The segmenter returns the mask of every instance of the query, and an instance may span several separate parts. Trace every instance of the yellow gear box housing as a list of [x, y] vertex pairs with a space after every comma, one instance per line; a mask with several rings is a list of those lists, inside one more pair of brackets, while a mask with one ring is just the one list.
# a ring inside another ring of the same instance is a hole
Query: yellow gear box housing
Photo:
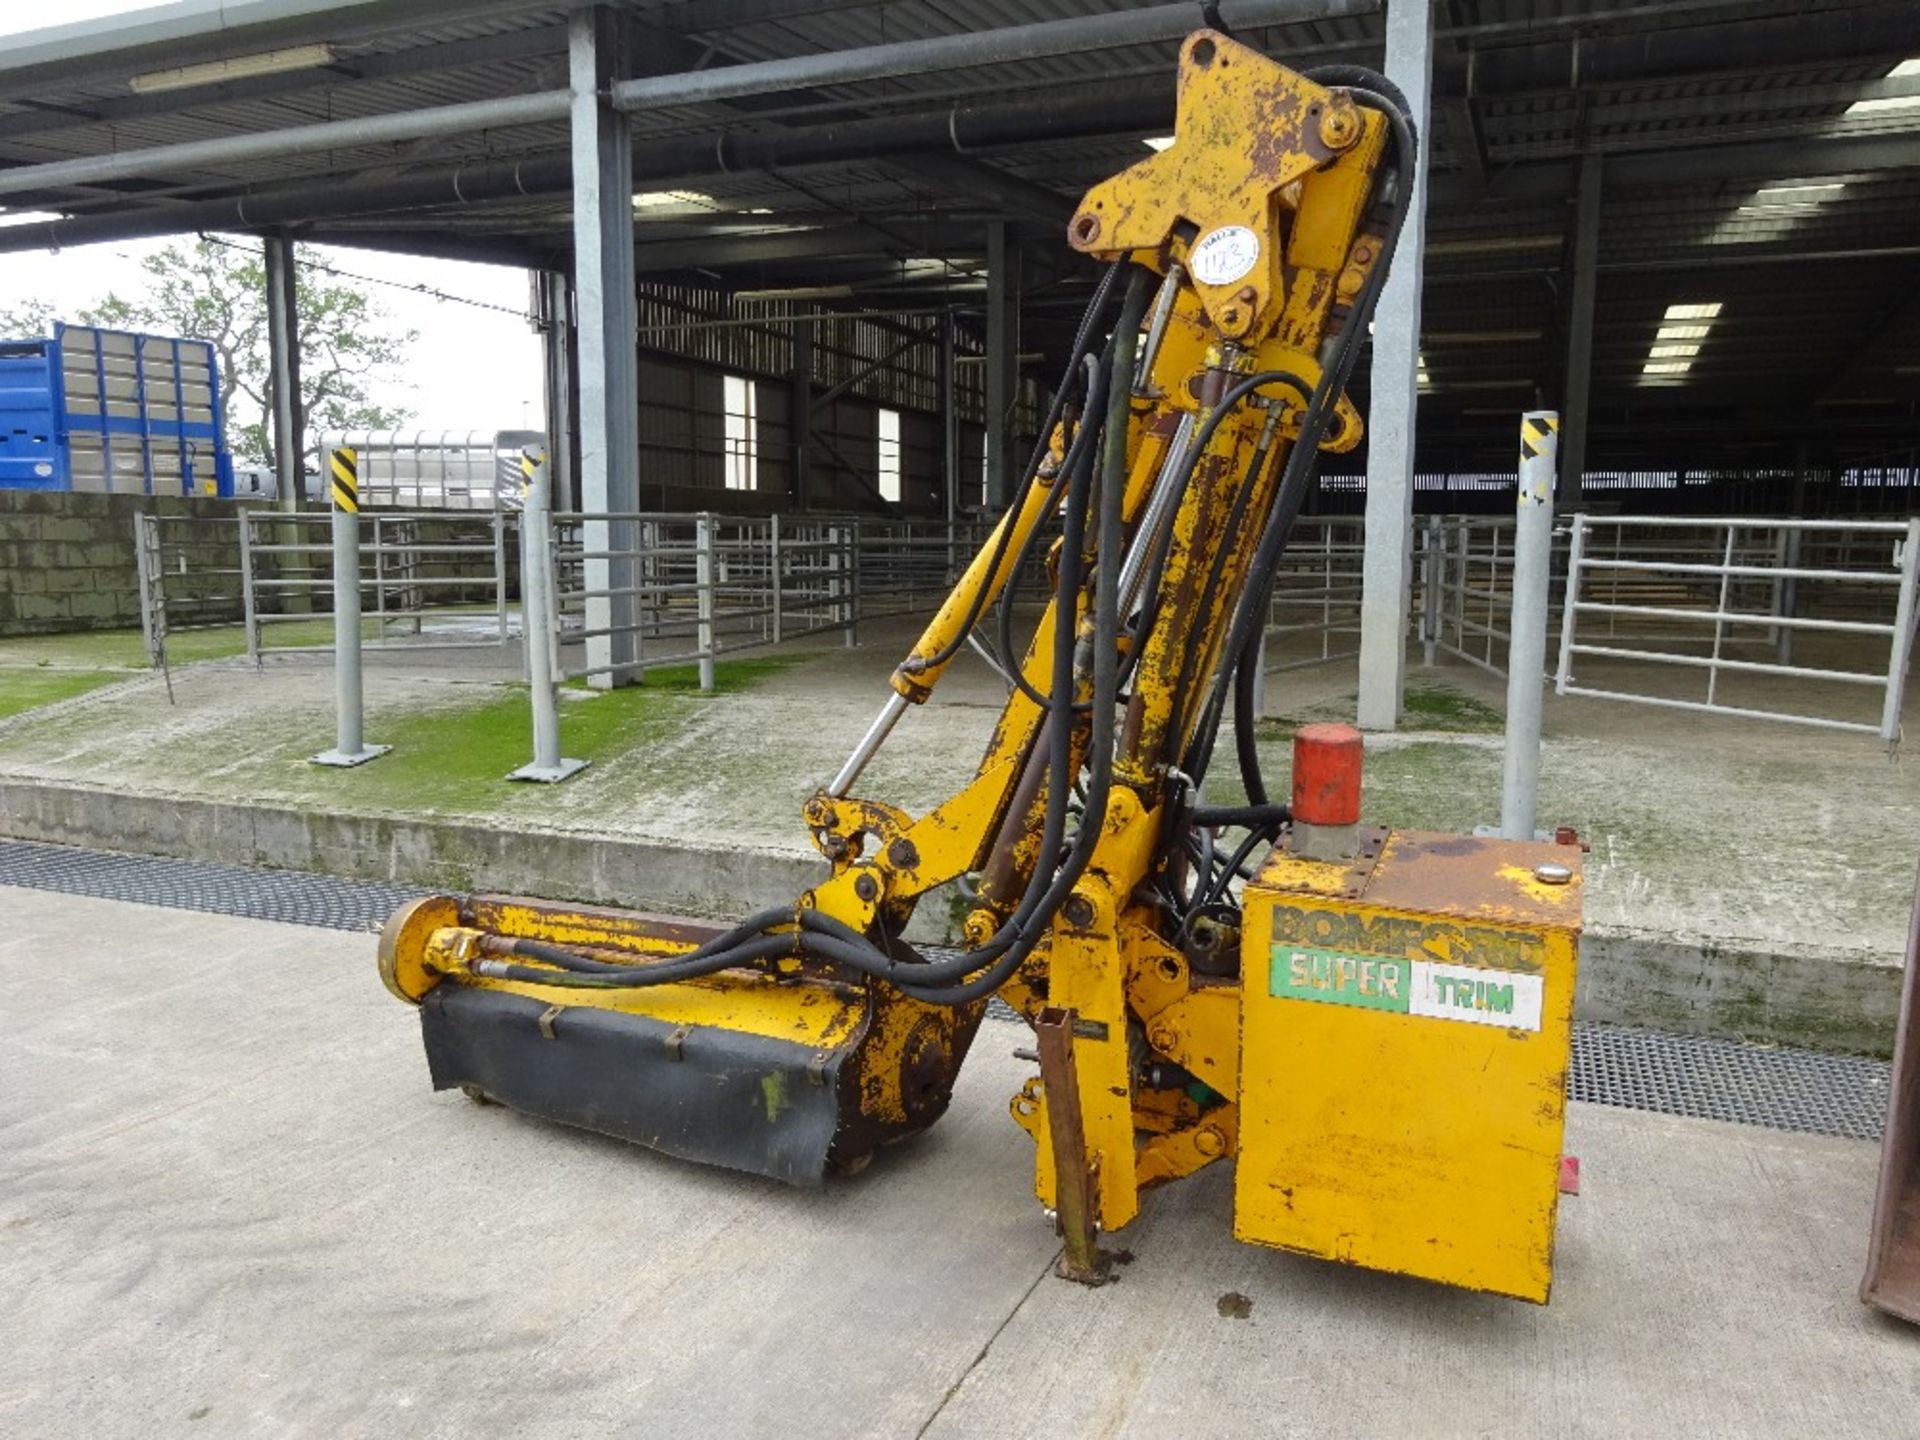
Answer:
[[1276, 847], [1244, 894], [1238, 1154], [1234, 1234], [1243, 1241], [1544, 1303], [1550, 1290], [1581, 905], [1580, 850], [1573, 846], [1406, 831], [1363, 830], [1352, 862], [1322, 862]]

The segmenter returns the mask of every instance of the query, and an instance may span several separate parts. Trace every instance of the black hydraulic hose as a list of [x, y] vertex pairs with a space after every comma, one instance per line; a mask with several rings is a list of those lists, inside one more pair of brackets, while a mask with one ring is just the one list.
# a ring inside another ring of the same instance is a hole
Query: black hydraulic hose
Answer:
[[[817, 912], [802, 911], [797, 932], [723, 949], [695, 962], [691, 956], [658, 965], [581, 977], [590, 988], [653, 985], [706, 973], [774, 954], [807, 953], [838, 961], [943, 1003], [963, 1003], [980, 978], [961, 987], [968, 995], [927, 988], [961, 978], [1004, 950], [1017, 952], [1006, 974], [1025, 956], [1017, 946], [1033, 916], [1043, 909], [1046, 920], [1064, 899], [1064, 892], [1048, 906], [1045, 864], [1038, 864], [1021, 904], [1002, 931], [980, 948], [945, 961], [904, 965], [846, 926], [843, 934], [808, 934], [826, 928]], [[1064, 545], [1057, 594], [1066, 601], [1057, 608], [1054, 698], [1046, 703], [1055, 743], [1054, 784], [1050, 792], [1040, 857], [1058, 854], [1066, 827], [1066, 795], [1070, 788], [1074, 642], [1092, 467], [1082, 463], [1068, 479]], [[1125, 366], [1129, 366], [1145, 304], [1144, 272], [1138, 272], [1131, 285], [1117, 336], [1123, 340]], [[779, 909], [754, 917], [772, 924], [793, 923], [793, 913]], [[1125, 412], [1122, 408], [1121, 483], [1124, 487]], [[531, 975], [546, 983], [565, 983], [536, 970]], [[708, 944], [715, 946], [740, 934], [744, 926]], [[570, 952], [557, 952], [573, 962], [593, 963]], [[1117, 352], [1110, 373], [1123, 373]], [[1112, 707], [1110, 686], [1108, 710], [1109, 755]], [[1126, 388], [1115, 387], [1124, 408]], [[499, 967], [503, 970], [523, 970], [527, 967]], [[1117, 650], [1117, 633], [1110, 647]]]
[[1260, 636], [1257, 632], [1252, 643], [1254, 654], [1243, 653], [1234, 659], [1234, 728], [1236, 756], [1246, 797], [1251, 805], [1267, 804], [1268, 796], [1259, 762], [1254, 724], [1257, 697], [1254, 690], [1261, 679], [1257, 659]]
[[1278, 831], [1276, 827], [1255, 829], [1241, 841], [1217, 875], [1210, 875], [1196, 907], [1215, 904], [1226, 895], [1234, 878], [1245, 878], [1245, 867], [1254, 849], [1262, 843], [1271, 843]]
[[1363, 66], [1341, 63], [1332, 63], [1304, 71], [1304, 77], [1323, 87], [1352, 88], [1372, 92], [1388, 101], [1407, 123], [1409, 137], [1418, 140], [1410, 118], [1410, 105], [1403, 91], [1384, 74]]
[[[961, 971], [946, 978], [961, 982], [949, 988], [935, 988], [934, 976], [916, 977], [922, 984], [902, 983], [902, 989], [916, 998], [935, 1003], [959, 1004], [976, 997], [976, 987], [991, 976], [993, 983], [977, 990], [980, 995], [998, 988], [1031, 950], [1025, 941], [1029, 920], [1051, 918], [1046, 905], [1050, 875], [1064, 841], [1074, 769], [1072, 761], [1074, 640], [1084, 560], [1084, 531], [1093, 469], [1081, 465], [1070, 480], [1057, 582], [1053, 666], [1044, 734], [1049, 770], [1041, 839], [1026, 890], [1014, 913], [988, 941], [942, 967]], [[1086, 830], [1090, 811], [1083, 811], [1081, 826]], [[964, 977], [986, 965], [971, 981]]]
[[[1176, 512], [1193, 480], [1198, 463], [1211, 443], [1218, 428], [1240, 401], [1263, 385], [1285, 381], [1305, 390], [1304, 382], [1291, 371], [1274, 370], [1243, 378], [1228, 388], [1191, 440], [1182, 458], [1182, 465], [1169, 506], [1170, 512]], [[1158, 536], [1146, 570], [1140, 592], [1144, 598], [1135, 634], [1137, 641], [1142, 641], [1151, 630], [1175, 536], [1175, 527], [1169, 522]], [[1136, 642], [1132, 652], [1137, 656], [1143, 645]]]
[[[1252, 565], [1222, 654], [1234, 663], [1222, 665], [1182, 769], [1197, 780], [1204, 775], [1229, 688], [1240, 663], [1257, 642], [1256, 626], [1263, 616], [1277, 566], [1304, 498], [1334, 397], [1344, 391], [1404, 227], [1417, 159], [1412, 127], [1399, 104], [1376, 90], [1356, 88], [1352, 94], [1385, 114], [1395, 135], [1393, 209], [1381, 254], [1350, 311], [1332, 363], [1324, 371], [1283, 476], [1280, 491]], [[1256, 758], [1253, 766], [1255, 787], [1264, 793]], [[1236, 721], [1236, 730], [1251, 726], [1250, 706], [1246, 722]]]
[[[888, 976], [907, 993], [937, 1003], [962, 1003], [973, 996], [966, 976], [985, 966], [1002, 977], [991, 988], [997, 988], [1025, 956], [1021, 944], [1030, 921], [1041, 912], [1049, 892], [1047, 867], [1059, 853], [1064, 839], [1072, 788], [1073, 669], [1075, 631], [1085, 555], [1084, 534], [1093, 480], [1092, 466], [1082, 463], [1066, 477], [1061, 560], [1056, 580], [1055, 646], [1049, 698], [1044, 701], [1050, 778], [1040, 844], [1033, 873], [1013, 914], [990, 939], [971, 951], [913, 968], [911, 980], [896, 971]], [[860, 936], [870, 966], [877, 955], [888, 966], [892, 960]], [[1089, 416], [1084, 428], [1092, 433], [1101, 428]], [[963, 981], [956, 990], [943, 990], [936, 987]], [[1120, 373], [1116, 352], [1113, 373]]]
[[[998, 990], [1026, 958], [1087, 867], [1102, 832], [1112, 782], [1115, 705], [1119, 674], [1119, 584], [1124, 542], [1124, 509], [1131, 395], [1129, 385], [1114, 382], [1109, 388], [1100, 479], [1092, 668], [1093, 709], [1091, 715], [1085, 807], [1074, 843], [1033, 909], [1001, 929], [1014, 932], [1004, 954], [966, 983], [941, 992], [908, 987], [907, 993], [932, 1003], [963, 1004]], [[1112, 373], [1116, 378], [1131, 375], [1148, 297], [1148, 271], [1136, 269], [1123, 304], [1113, 352]], [[1057, 708], [1053, 717], [1060, 732], [1060, 748], [1055, 751], [1049, 802], [1071, 789], [1071, 713]], [[1057, 852], [1058, 839], [1040, 851], [1042, 859]], [[1036, 865], [1035, 882], [1042, 878], [1044, 869]]]
[[[1110, 794], [1115, 697], [1118, 689], [1118, 587], [1129, 414], [1129, 386], [1112, 384], [1108, 398], [1099, 501], [1099, 566], [1096, 572], [1094, 667], [1089, 776], [1080, 830], [1049, 880], [1045, 861], [1061, 851], [1071, 782], [1072, 664], [1086, 507], [1084, 490], [1078, 507], [1069, 493], [1067, 522], [1075, 533], [1063, 553], [1057, 597], [1067, 599], [1058, 617], [1053, 695], [1048, 705], [1049, 732], [1055, 737], [1046, 824], [1034, 874], [1015, 913], [985, 945], [947, 961], [903, 966], [862, 936], [856, 944], [836, 934], [809, 934], [804, 911], [797, 931], [729, 942], [761, 921], [760, 930], [795, 921], [790, 910], [765, 911], [692, 953], [658, 965], [585, 973], [481, 962], [503, 978], [584, 988], [629, 988], [681, 979], [799, 950], [835, 960], [893, 981], [907, 993], [932, 1003], [963, 1004], [997, 990], [1025, 959], [1092, 857]], [[1411, 123], [1387, 95], [1361, 90], [1355, 98], [1376, 101], [1395, 129], [1400, 187], [1382, 256], [1350, 312], [1339, 350], [1313, 395], [1249, 575], [1249, 592], [1265, 596], [1305, 489], [1333, 397], [1343, 391], [1405, 220], [1407, 191], [1415, 162]], [[1146, 271], [1135, 271], [1115, 334], [1110, 374], [1130, 374], [1146, 303]], [[1190, 457], [1201, 455], [1229, 406], [1267, 380], [1254, 376], [1227, 394], [1193, 443]], [[1244, 653], [1253, 613], [1242, 597], [1224, 655]], [[1211, 737], [1231, 674], [1223, 667], [1196, 740]], [[1032, 484], [1064, 403], [1062, 387], [1021, 490]], [[1081, 327], [1084, 338], [1124, 261], [1109, 269]], [[983, 587], [955, 639], [939, 658], [950, 658], [977, 621], [985, 591]], [[1146, 616], [1150, 615], [1168, 546], [1157, 553]], [[941, 980], [975, 971], [971, 979], [946, 989], [934, 988]], [[1009, 525], [995, 554], [993, 571], [1004, 557]], [[592, 965], [590, 958], [564, 951], [571, 961]], [[1085, 349], [1082, 337], [1068, 375]], [[1191, 481], [1191, 458], [1182, 485]]]
[[[1045, 529], [1037, 524], [1029, 533], [999, 598], [997, 631], [998, 657], [1005, 673], [1028, 699], [1043, 709], [1050, 704], [1049, 697], [1039, 693], [1026, 679], [1013, 649], [1012, 628], [1014, 597], [1020, 579]], [[1094, 418], [1105, 401], [1112, 378], [1112, 346], [1111, 341], [1098, 362], [1093, 366], [1087, 382], [1087, 405], [1082, 421], [1062, 461], [1059, 474], [1069, 480], [1080, 469], [1090, 469], [1094, 461], [1094, 448], [1104, 428]], [[1085, 703], [1075, 706], [1085, 710]]]
[[[1222, 527], [1222, 541], [1217, 545], [1193, 613], [1204, 616], [1208, 613], [1223, 577], [1226, 560], [1231, 548], [1229, 539], [1245, 520], [1260, 470], [1265, 466], [1270, 450], [1259, 445], [1249, 463], [1249, 470]], [[1168, 722], [1169, 738], [1177, 736], [1183, 727], [1184, 718], [1182, 701], [1190, 682], [1198, 647], [1189, 644], [1183, 651], [1173, 691], [1174, 706]], [[1273, 370], [1262, 373], [1272, 382], [1285, 381], [1295, 386], [1303, 397], [1310, 397], [1313, 389], [1301, 377], [1290, 371]], [[1196, 464], [1188, 469], [1182, 488], [1190, 484], [1199, 457], [1196, 451]], [[1224, 414], [1226, 409], [1223, 404], [1219, 413]]]
[[[794, 952], [794, 934], [764, 934], [727, 950], [695, 961], [684, 957], [650, 966], [622, 967], [595, 966], [590, 970], [582, 969], [579, 963], [589, 958], [543, 944], [537, 953], [524, 942], [516, 945], [516, 952], [563, 967], [551, 970], [486, 958], [473, 962], [476, 975], [576, 989], [635, 989], [687, 980]], [[791, 924], [792, 911], [785, 911], [785, 919]]]
[[1197, 807], [1188, 814], [1188, 825], [1193, 828], [1228, 827], [1268, 828], [1289, 824], [1292, 818], [1290, 807], [1284, 804], [1255, 803], [1242, 806], [1213, 806]]
[[793, 907], [770, 907], [752, 915], [727, 931], [710, 939], [692, 951], [674, 956], [658, 965], [624, 966], [601, 961], [567, 948], [525, 938], [513, 938], [511, 952], [582, 973], [595, 974], [617, 973], [626, 970], [649, 972], [662, 967], [684, 966], [728, 951], [763, 934], [774, 926], [794, 923]]
[[[1233, 661], [1233, 702], [1236, 757], [1247, 799], [1257, 805], [1268, 799], [1260, 764], [1253, 719], [1256, 708], [1257, 658], [1260, 639], [1256, 631]], [[1408, 106], [1403, 92], [1383, 75], [1360, 66], [1338, 64], [1318, 67], [1305, 73], [1315, 83], [1330, 86], [1358, 86], [1363, 94], [1391, 102], [1382, 108], [1395, 126], [1401, 175], [1412, 176], [1418, 136], [1407, 114]], [[1273, 577], [1270, 572], [1256, 594], [1250, 585], [1247, 592], [1264, 615], [1270, 597]], [[1402, 193], [1387, 259], [1396, 245], [1401, 221], [1405, 213], [1405, 197]], [[1387, 267], [1385, 259], [1376, 269], [1383, 274]], [[1369, 314], [1373, 301], [1366, 301]], [[1212, 751], [1209, 737], [1207, 755]]]
[[[1010, 504], [986, 574], [988, 578], [998, 573], [1012, 536], [1011, 516], [1018, 513], [1036, 478], [1073, 387], [1075, 374], [1126, 261], [1116, 261], [1102, 276], [1082, 318], [1063, 375], [1017, 492]], [[926, 658], [913, 668], [924, 669], [946, 664], [956, 655], [974, 629], [984, 609], [989, 585], [983, 583], [970, 602], [968, 613], [952, 639], [934, 655]]]

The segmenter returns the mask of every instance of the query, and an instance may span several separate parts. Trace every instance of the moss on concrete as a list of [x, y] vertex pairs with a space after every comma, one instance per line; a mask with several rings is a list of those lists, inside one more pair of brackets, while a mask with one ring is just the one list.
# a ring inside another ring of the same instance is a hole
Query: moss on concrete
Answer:
[[1404, 705], [1407, 728], [1455, 733], [1501, 733], [1504, 729], [1504, 717], [1500, 711], [1476, 697], [1440, 683], [1408, 684], [1405, 692]]
[[[1407, 730], [1449, 733], [1498, 734], [1504, 730], [1503, 711], [1465, 690], [1442, 680], [1409, 681], [1404, 696], [1403, 728]], [[1261, 734], [1277, 738], [1287, 737], [1302, 724], [1330, 721], [1351, 722], [1357, 702], [1357, 693], [1351, 688], [1306, 699], [1291, 705], [1287, 714], [1263, 722]]]
[[80, 695], [105, 685], [127, 679], [126, 673], [110, 670], [81, 670], [0, 666], [0, 720]]
[[[0, 638], [0, 666], [48, 664], [58, 666], [144, 670], [149, 666], [141, 631], [137, 627], [58, 634]], [[174, 632], [167, 641], [168, 659], [173, 666], [246, 654], [245, 628], [237, 624]], [[265, 628], [265, 639], [271, 648], [330, 645], [333, 634], [331, 618], [324, 617], [275, 623]], [[369, 621], [364, 631], [368, 639], [376, 638], [376, 625]]]
[[[269, 782], [273, 791], [350, 810], [448, 814], [493, 812], [503, 807], [545, 809], [540, 786], [523, 786], [507, 780], [509, 773], [528, 762], [532, 754], [531, 714], [525, 685], [486, 686], [475, 699], [463, 696], [456, 704], [404, 709], [385, 707], [371, 710], [365, 723], [368, 741], [394, 747], [378, 760], [346, 771], [314, 769], [304, 753], [282, 751]], [[670, 666], [649, 671], [643, 683], [601, 693], [570, 684], [559, 709], [563, 754], [601, 764], [654, 747], [679, 731], [704, 703], [747, 688], [794, 662], [794, 656], [719, 661], [712, 693], [700, 692], [697, 665]]]

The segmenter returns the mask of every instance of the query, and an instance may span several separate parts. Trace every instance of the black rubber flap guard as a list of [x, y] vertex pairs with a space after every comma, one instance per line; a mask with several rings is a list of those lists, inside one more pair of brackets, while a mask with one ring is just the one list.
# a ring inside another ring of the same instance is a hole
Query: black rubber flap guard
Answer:
[[821, 1184], [838, 1124], [838, 1073], [846, 1048], [825, 1052], [792, 1043], [715, 1028], [685, 1028], [647, 1017], [588, 1007], [563, 1008], [542, 1027], [548, 1004], [507, 992], [443, 982], [428, 993], [421, 1006], [423, 1036], [435, 1090], [475, 1085], [490, 1098], [531, 1115], [621, 1138], [671, 1155], [808, 1186]]

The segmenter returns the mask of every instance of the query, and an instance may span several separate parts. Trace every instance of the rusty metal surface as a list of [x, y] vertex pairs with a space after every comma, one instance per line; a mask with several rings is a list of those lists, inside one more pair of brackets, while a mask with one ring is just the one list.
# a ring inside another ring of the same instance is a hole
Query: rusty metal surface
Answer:
[[543, 940], [553, 943], [601, 946], [636, 953], [671, 953], [692, 949], [724, 931], [726, 926], [686, 917], [496, 894], [484, 893], [467, 896], [460, 908], [462, 923], [497, 934]]
[[[1581, 852], [1579, 847], [1418, 831], [1395, 831], [1388, 839], [1364, 895], [1370, 906], [1525, 927], [1578, 927], [1581, 910]], [[1545, 884], [1534, 877], [1536, 865], [1561, 865], [1572, 872], [1565, 884]]]
[[1896, 1039], [1888, 1120], [1884, 1136], [1866, 1271], [1859, 1291], [1864, 1302], [1906, 1320], [1920, 1324], [1920, 1033], [1920, 901], [1920, 887], [1918, 883], [1907, 952], [1900, 1019]]
[[[1272, 197], [1359, 142], [1366, 124], [1349, 97], [1314, 84], [1218, 32], [1200, 29], [1182, 45], [1175, 145], [1139, 162], [1118, 176], [1089, 190], [1068, 228], [1069, 243], [1084, 253], [1110, 260], [1130, 252], [1158, 252], [1182, 224], [1206, 223], [1211, 233], [1242, 228], [1249, 237], [1269, 237]], [[1194, 288], [1223, 335], [1265, 334], [1284, 295], [1279, 253], [1255, 245], [1257, 259], [1210, 284], [1204, 274], [1193, 275]]]
[[1078, 1081], [1073, 1051], [1074, 1011], [1048, 1006], [1033, 1020], [1054, 1163], [1057, 1219], [1064, 1246], [1056, 1271], [1063, 1278], [1091, 1286], [1104, 1285], [1111, 1260], [1097, 1246], [1094, 1225], [1094, 1189], [1080, 1107]]
[[1291, 836], [1284, 833], [1270, 850], [1253, 883], [1260, 888], [1307, 896], [1356, 899], [1367, 890], [1381, 852], [1392, 832], [1382, 826], [1362, 826], [1356, 832], [1357, 853], [1344, 865], [1297, 856], [1291, 851]]

